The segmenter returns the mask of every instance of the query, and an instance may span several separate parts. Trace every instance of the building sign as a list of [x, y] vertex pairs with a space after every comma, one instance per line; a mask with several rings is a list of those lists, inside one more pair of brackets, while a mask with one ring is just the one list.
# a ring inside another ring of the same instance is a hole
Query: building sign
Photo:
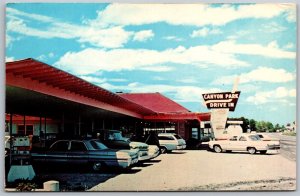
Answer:
[[225, 108], [227, 109], [212, 109], [211, 114], [211, 126], [214, 132], [215, 139], [216, 138], [222, 138], [223, 135], [225, 130], [227, 118], [229, 110], [229, 109]]
[[233, 92], [235, 93], [230, 92], [214, 93], [202, 94], [203, 98], [208, 109], [222, 109], [228, 108], [230, 112], [231, 111], [234, 111], [239, 97], [240, 95], [240, 91]]

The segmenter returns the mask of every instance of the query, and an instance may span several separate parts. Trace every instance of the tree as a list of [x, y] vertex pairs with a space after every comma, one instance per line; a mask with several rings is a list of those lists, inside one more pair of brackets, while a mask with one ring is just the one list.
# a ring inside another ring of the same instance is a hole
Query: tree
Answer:
[[253, 119], [250, 119], [249, 124], [251, 132], [252, 131], [256, 131], [257, 130], [256, 125], [257, 122]]
[[281, 126], [277, 123], [274, 128], [275, 133], [276, 131], [281, 129]]
[[266, 122], [266, 131], [270, 132], [274, 132], [274, 125], [270, 122]]

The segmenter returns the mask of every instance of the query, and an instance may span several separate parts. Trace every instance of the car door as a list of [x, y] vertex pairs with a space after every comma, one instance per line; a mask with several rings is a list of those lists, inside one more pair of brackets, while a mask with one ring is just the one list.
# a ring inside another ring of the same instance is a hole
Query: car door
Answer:
[[69, 141], [65, 140], [62, 140], [55, 142], [50, 148], [48, 152], [46, 154], [45, 159], [46, 157], [46, 162], [55, 164], [56, 163], [61, 163], [59, 164], [66, 163], [67, 163], [67, 153], [69, 146]]
[[239, 137], [237, 142], [236, 145], [236, 150], [239, 151], [245, 151], [247, 148], [247, 143], [248, 145], [247, 138], [244, 136], [240, 136], [242, 137]]
[[174, 137], [170, 135], [158, 135], [160, 146], [163, 146], [167, 148], [167, 150], [175, 150], [177, 146], [177, 143]]
[[67, 154], [68, 158], [68, 164], [72, 165], [75, 164], [84, 164], [88, 163], [89, 156], [87, 147], [83, 141], [71, 141], [69, 150]]
[[222, 145], [224, 150], [237, 150], [237, 145], [238, 139], [237, 141], [237, 136], [234, 136], [230, 138], [229, 141], [224, 141], [224, 144]]

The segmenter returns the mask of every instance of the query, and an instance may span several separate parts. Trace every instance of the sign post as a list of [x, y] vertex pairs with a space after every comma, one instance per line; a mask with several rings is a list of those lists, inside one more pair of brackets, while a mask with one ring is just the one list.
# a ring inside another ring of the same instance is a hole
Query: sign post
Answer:
[[232, 92], [228, 92], [212, 93], [202, 94], [203, 98], [205, 102], [204, 103], [208, 109], [211, 109], [211, 126], [214, 133], [214, 135], [216, 139], [220, 139], [224, 137], [225, 128], [228, 115], [229, 111], [234, 111], [236, 107], [240, 95], [240, 91], [236, 91], [238, 82], [239, 79], [237, 79], [234, 85]]

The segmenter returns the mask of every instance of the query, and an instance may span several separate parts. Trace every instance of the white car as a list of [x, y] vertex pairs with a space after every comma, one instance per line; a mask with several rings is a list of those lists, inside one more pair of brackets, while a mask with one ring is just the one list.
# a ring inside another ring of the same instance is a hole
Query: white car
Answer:
[[176, 150], [185, 149], [186, 147], [186, 143], [184, 139], [180, 136], [178, 134], [172, 133], [162, 133], [158, 134], [158, 136], [160, 145], [161, 153], [171, 152], [172, 150]]
[[247, 151], [251, 154], [254, 154], [259, 151], [261, 154], [265, 154], [268, 150], [279, 150], [280, 148], [280, 143], [277, 141], [263, 141], [258, 135], [254, 134], [244, 134], [237, 136], [233, 136], [227, 140], [211, 141], [208, 143], [210, 148], [211, 149], [218, 153], [222, 152], [223, 151]]
[[160, 152], [160, 149], [155, 145], [147, 145], [149, 146], [148, 151], [149, 158], [152, 159], [158, 156]]
[[267, 141], [280, 141], [280, 139], [274, 138], [262, 133], [256, 133], [256, 135], [257, 135], [262, 139], [260, 140]]
[[139, 153], [138, 160], [141, 161], [149, 160], [150, 159], [148, 151], [150, 150], [148, 149], [149, 147], [147, 144], [139, 142], [130, 142], [129, 145], [130, 145], [130, 149], [138, 149], [139, 151]]

